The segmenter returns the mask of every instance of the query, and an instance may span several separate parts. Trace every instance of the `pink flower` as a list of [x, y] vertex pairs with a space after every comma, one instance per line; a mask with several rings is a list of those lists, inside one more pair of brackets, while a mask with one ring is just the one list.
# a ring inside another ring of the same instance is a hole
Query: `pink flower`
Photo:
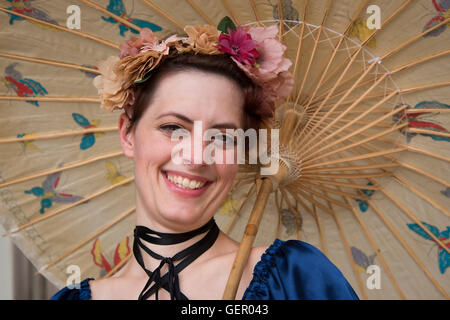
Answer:
[[221, 34], [219, 38], [219, 45], [218, 47], [220, 51], [230, 54], [237, 61], [246, 65], [252, 65], [255, 63], [255, 59], [259, 57], [259, 53], [256, 49], [256, 41], [253, 40], [251, 36], [243, 26], [239, 26], [237, 30], [228, 29], [229, 34]]
[[258, 43], [262, 42], [267, 39], [274, 39], [278, 33], [278, 28], [276, 25], [272, 25], [268, 27], [253, 27], [248, 30], [250, 31], [248, 31], [252, 38], [254, 40]]
[[284, 57], [286, 46], [281, 43], [276, 39], [277, 31], [277, 27], [274, 25], [266, 28], [262, 27], [249, 28], [249, 33], [257, 42], [257, 48], [259, 55], [257, 63], [259, 65], [250, 67], [238, 63], [238, 65], [250, 78], [259, 83], [263, 83], [276, 78], [279, 73], [287, 71], [292, 64], [290, 60]]
[[140, 37], [138, 38], [131, 37], [128, 41], [125, 42], [120, 45], [120, 56], [119, 54], [120, 59], [130, 56], [134, 57], [144, 48], [153, 48], [158, 46], [159, 41], [151, 30], [147, 28], [143, 28], [140, 32]]

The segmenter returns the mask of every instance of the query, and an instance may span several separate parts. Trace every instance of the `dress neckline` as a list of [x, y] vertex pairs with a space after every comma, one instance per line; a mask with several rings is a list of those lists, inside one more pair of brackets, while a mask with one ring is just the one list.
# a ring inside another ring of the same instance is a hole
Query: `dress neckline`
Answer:
[[[273, 256], [280, 247], [285, 241], [276, 239], [265, 251], [261, 256], [259, 261], [256, 264], [253, 270], [253, 277], [245, 291], [242, 298], [245, 299], [246, 295], [251, 292], [258, 291], [260, 287], [264, 284], [268, 273], [267, 269], [270, 267]], [[96, 279], [94, 278], [87, 278], [80, 282], [79, 295], [79, 300], [90, 300], [92, 296], [91, 290], [89, 282]]]

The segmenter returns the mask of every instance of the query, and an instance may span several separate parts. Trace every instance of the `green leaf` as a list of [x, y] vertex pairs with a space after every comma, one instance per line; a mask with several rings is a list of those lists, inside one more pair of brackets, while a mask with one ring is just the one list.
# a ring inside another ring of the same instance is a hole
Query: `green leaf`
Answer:
[[138, 85], [143, 83], [147, 81], [152, 75], [151, 72], [150, 74], [144, 77], [143, 79], [135, 81], [135, 82], [133, 83]]
[[236, 26], [229, 16], [225, 16], [219, 23], [217, 29], [220, 31], [225, 34], [228, 34], [228, 29], [237, 30]]

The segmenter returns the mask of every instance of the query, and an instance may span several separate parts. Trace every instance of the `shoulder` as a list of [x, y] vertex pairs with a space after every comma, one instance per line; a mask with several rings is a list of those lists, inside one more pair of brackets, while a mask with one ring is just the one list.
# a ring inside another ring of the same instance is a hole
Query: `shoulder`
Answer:
[[91, 294], [90, 281], [95, 280], [92, 278], [87, 278], [77, 284], [74, 284], [70, 286], [66, 286], [54, 294], [50, 299], [51, 300], [91, 300]]
[[358, 299], [357, 295], [340, 271], [320, 250], [312, 245], [302, 241], [296, 240], [292, 240], [284, 241], [276, 239], [272, 245], [267, 248], [256, 265], [253, 274], [253, 278], [242, 299]]

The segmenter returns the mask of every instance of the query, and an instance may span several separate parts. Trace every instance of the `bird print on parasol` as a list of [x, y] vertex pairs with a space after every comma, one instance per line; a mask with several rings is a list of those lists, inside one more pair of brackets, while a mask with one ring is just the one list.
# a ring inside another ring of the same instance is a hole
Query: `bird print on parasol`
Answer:
[[[443, 231], [439, 231], [438, 227], [435, 226], [422, 221], [422, 223], [433, 235], [444, 243], [446, 247], [450, 248], [450, 226], [445, 227], [448, 228]], [[441, 245], [437, 244], [438, 248], [438, 259], [439, 269], [442, 274], [444, 274], [446, 270], [450, 265], [450, 255]], [[423, 238], [427, 240], [434, 241], [433, 238], [428, 235], [424, 229], [417, 224], [407, 224], [408, 228]]]
[[116, 247], [114, 252], [113, 265], [107, 260], [102, 252], [100, 240], [98, 238], [94, 241], [91, 252], [93, 258], [94, 264], [101, 268], [100, 277], [102, 277], [111, 272], [115, 267], [119, 267], [120, 263], [129, 255], [131, 251], [129, 245], [129, 237], [124, 238]]
[[43, 182], [41, 186], [37, 186], [25, 191], [25, 194], [31, 194], [40, 199], [41, 206], [40, 211], [41, 214], [44, 214], [46, 209], [52, 208], [54, 202], [65, 203], [73, 203], [79, 201], [83, 199], [83, 197], [78, 196], [71, 194], [65, 193], [61, 193], [56, 190], [60, 182], [61, 172], [58, 172], [53, 174], [48, 175], [46, 179]]
[[[130, 17], [127, 13], [124, 5], [122, 0], [110, 0], [106, 10], [120, 17], [141, 28], [148, 28], [154, 32], [163, 30], [161, 27], [151, 22], [143, 20]], [[122, 23], [119, 23], [119, 30], [121, 36], [125, 36], [125, 32], [129, 30], [133, 33], [138, 34], [139, 32], [134, 29], [129, 27]], [[101, 16], [103, 20], [113, 24], [117, 24], [119, 22], [113, 17], [107, 17]]]
[[[29, 97], [44, 96], [48, 94], [47, 90], [38, 82], [32, 79], [28, 78], [23, 78], [22, 74], [14, 68], [19, 64], [17, 63], [12, 63], [5, 68], [5, 75], [2, 79], [2, 81], [6, 87], [10, 90], [12, 89], [19, 97]], [[39, 107], [38, 101], [25, 101], [37, 107]]]
[[[450, 17], [450, 0], [442, 0], [438, 1], [436, 0], [432, 0], [433, 5], [435, 9], [439, 14], [435, 16], [429, 21], [428, 21], [423, 30], [429, 29], [442, 22], [446, 19]], [[434, 37], [438, 36], [444, 32], [450, 25], [449, 22], [439, 27], [425, 35], [425, 37]]]
[[[32, 3], [37, 1], [35, 0], [6, 0], [12, 4], [12, 7], [6, 8], [9, 10], [38, 19], [44, 21], [54, 24], [58, 25], [58, 23], [54, 20], [44, 11], [38, 8]], [[26, 19], [16, 15], [10, 15], [9, 25], [13, 25], [15, 20], [22, 21]], [[42, 24], [35, 23], [42, 28], [50, 29], [57, 30], [52, 28], [51, 28]], [[34, 23], [36, 22], [31, 21]]]
[[18, 133], [17, 138], [26, 138], [24, 139], [26, 140], [18, 142], [22, 145], [23, 149], [24, 154], [25, 153], [27, 149], [34, 150], [41, 152], [43, 152], [43, 150], [38, 147], [34, 144], [34, 140], [28, 140], [28, 138], [30, 138], [37, 135], [36, 134], [35, 132], [32, 133], [25, 133], [19, 134]]
[[[82, 138], [80, 145], [80, 149], [82, 150], [86, 150], [94, 146], [97, 137], [104, 135], [104, 133], [100, 132], [97, 132], [93, 133], [85, 133]], [[78, 113], [73, 113], [72, 116], [74, 120], [77, 124], [85, 129], [94, 128], [95, 128], [100, 124], [99, 120], [96, 120], [90, 121], [85, 117], [82, 115]]]
[[[439, 135], [439, 133], [449, 134], [449, 131], [433, 119], [438, 112], [433, 111], [431, 112], [424, 112], [410, 113], [401, 115], [397, 114], [392, 117], [395, 122], [400, 121], [407, 121], [408, 123], [407, 128], [425, 129], [436, 132], [436, 134], [422, 133], [412, 132], [406, 129], [401, 130], [402, 133], [405, 134], [408, 144], [412, 138], [418, 134], [429, 137], [436, 141], [445, 141], [450, 142], [450, 138], [444, 135]], [[423, 101], [415, 105], [413, 108], [408, 105], [407, 109], [427, 109], [433, 110], [440, 109], [449, 109], [450, 105], [445, 104], [435, 101]]]

